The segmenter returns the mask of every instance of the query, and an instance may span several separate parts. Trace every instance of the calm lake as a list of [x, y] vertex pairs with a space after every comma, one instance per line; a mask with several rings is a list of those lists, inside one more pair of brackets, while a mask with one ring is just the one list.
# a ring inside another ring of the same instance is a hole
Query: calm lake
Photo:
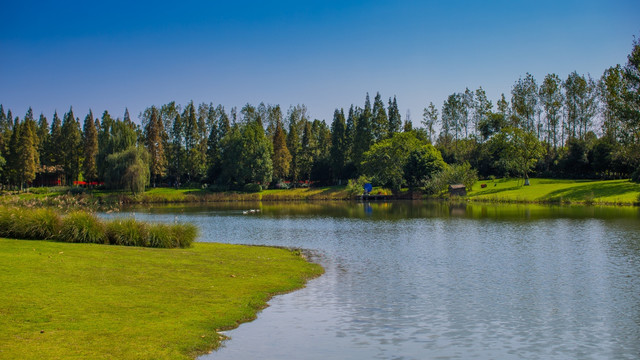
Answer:
[[[227, 333], [231, 338], [222, 349], [200, 359], [528, 359], [638, 359], [640, 355], [640, 208], [574, 207], [519, 205], [452, 205], [436, 202], [394, 202], [390, 203], [316, 202], [310, 203], [236, 203], [197, 207], [133, 208], [112, 216], [130, 216], [156, 222], [192, 222], [202, 229], [199, 241], [286, 246], [311, 250], [313, 260], [325, 266], [326, 274], [309, 282], [305, 289], [274, 298], [256, 320]], [[242, 214], [247, 209], [261, 209], [257, 213]]]

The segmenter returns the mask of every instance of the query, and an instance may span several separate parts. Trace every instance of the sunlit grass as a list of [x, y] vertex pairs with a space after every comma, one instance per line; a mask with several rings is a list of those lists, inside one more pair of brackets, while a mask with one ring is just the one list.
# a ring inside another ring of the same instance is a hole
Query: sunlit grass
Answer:
[[322, 269], [288, 250], [271, 248], [197, 243], [187, 249], [163, 249], [0, 239], [0, 359], [189, 359], [218, 346], [222, 337], [217, 331], [235, 327], [238, 323], [253, 319], [272, 294], [286, 292], [303, 286], [306, 279], [320, 274]]
[[[477, 182], [467, 196], [473, 200], [513, 202], [532, 202], [606, 204], [617, 204], [630, 205], [636, 203], [640, 194], [640, 185], [626, 180], [608, 180], [604, 181], [582, 180], [564, 180], [531, 178], [529, 186], [523, 186], [523, 179], [509, 179], [485, 180]], [[486, 188], [482, 188], [481, 184], [487, 184]]]

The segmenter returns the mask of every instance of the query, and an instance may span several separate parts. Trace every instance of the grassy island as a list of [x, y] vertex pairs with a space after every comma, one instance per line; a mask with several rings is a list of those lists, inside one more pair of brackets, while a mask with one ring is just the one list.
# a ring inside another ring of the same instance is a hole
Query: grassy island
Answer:
[[224, 337], [219, 332], [254, 318], [272, 295], [289, 291], [302, 287], [306, 280], [322, 273], [322, 268], [303, 259], [298, 252], [276, 248], [199, 243], [185, 249], [165, 249], [0, 239], [0, 359], [190, 359], [218, 347]]

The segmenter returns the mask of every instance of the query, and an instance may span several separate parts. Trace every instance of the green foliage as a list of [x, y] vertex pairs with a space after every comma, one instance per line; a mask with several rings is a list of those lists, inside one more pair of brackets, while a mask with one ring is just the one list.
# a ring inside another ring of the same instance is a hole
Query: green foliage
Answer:
[[12, 207], [0, 207], [0, 237], [40, 240], [51, 240], [65, 242], [88, 243], [169, 248], [174, 247], [188, 247], [196, 239], [198, 234], [197, 227], [191, 224], [148, 224], [139, 222], [132, 218], [107, 221], [100, 220], [93, 214], [83, 211], [76, 211], [63, 215], [51, 209], [43, 208], [36, 209]]
[[462, 164], [454, 164], [445, 168], [444, 170], [436, 174], [425, 183], [425, 191], [432, 194], [438, 194], [444, 191], [452, 184], [464, 184], [469, 191], [478, 179], [477, 171], [471, 167], [470, 163], [466, 162]]
[[507, 127], [493, 137], [490, 141], [489, 146], [494, 153], [498, 154], [497, 166], [507, 173], [519, 174], [524, 178], [528, 178], [528, 173], [533, 169], [535, 165], [545, 152], [545, 149], [536, 137], [534, 133], [517, 128], [511, 127]]
[[263, 129], [256, 121], [241, 125], [237, 125], [223, 141], [222, 146], [223, 171], [221, 175], [223, 182], [230, 184], [236, 183], [241, 186], [247, 183], [256, 182], [263, 184], [267, 184], [271, 182], [273, 173], [273, 164], [271, 160], [272, 145], [266, 137]]
[[403, 183], [404, 175], [404, 167], [412, 151], [416, 150], [425, 143], [421, 142], [412, 132], [404, 133], [396, 133], [392, 138], [381, 141], [372, 146], [363, 156], [362, 166], [364, 174], [368, 175], [375, 183], [386, 186], [390, 186], [394, 191], [399, 191]]
[[142, 148], [133, 146], [126, 150], [118, 153], [109, 155], [106, 160], [105, 184], [108, 188], [129, 190], [133, 193], [138, 193], [144, 191], [145, 186], [149, 184], [149, 154]]
[[90, 111], [86, 117], [84, 122], [83, 135], [83, 176], [86, 181], [96, 181], [98, 175], [96, 162], [98, 151], [98, 134], [92, 112]]
[[638, 183], [640, 183], [640, 167], [636, 169], [631, 176], [631, 181]]
[[81, 165], [82, 149], [82, 135], [78, 121], [75, 117], [72, 108], [64, 116], [61, 129], [61, 137], [58, 151], [62, 152], [62, 164], [64, 168], [65, 176], [68, 184], [71, 184], [79, 178]]
[[128, 218], [126, 219], [116, 219], [110, 222], [106, 226], [106, 235], [110, 244], [129, 246], [150, 246], [150, 240], [147, 233], [147, 227], [142, 223], [138, 223], [134, 218]]
[[95, 243], [105, 243], [106, 239], [104, 225], [101, 221], [97, 219], [95, 215], [82, 211], [76, 211], [66, 215], [62, 218], [62, 222], [60, 230], [56, 240], [64, 242]]
[[407, 183], [411, 188], [415, 188], [423, 184], [436, 174], [445, 169], [447, 165], [444, 161], [440, 152], [430, 144], [426, 144], [412, 151], [411, 152], [404, 167], [404, 177]]
[[260, 184], [252, 183], [248, 183], [243, 186], [243, 191], [251, 193], [260, 192], [262, 191], [262, 187]]
[[357, 194], [362, 194], [364, 191], [364, 186], [365, 184], [370, 182], [370, 180], [364, 175], [362, 175], [356, 179], [350, 179], [348, 180], [348, 184], [346, 188], [346, 191], [352, 196], [359, 195]]
[[30, 238], [38, 240], [43, 240], [52, 239], [57, 236], [60, 225], [59, 215], [52, 210], [43, 208], [39, 209], [5, 208], [0, 206], [0, 236], [18, 238]]

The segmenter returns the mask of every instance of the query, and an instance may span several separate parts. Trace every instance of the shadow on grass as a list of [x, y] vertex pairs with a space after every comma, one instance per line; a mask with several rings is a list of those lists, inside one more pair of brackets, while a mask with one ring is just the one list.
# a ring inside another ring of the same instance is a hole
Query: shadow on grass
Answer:
[[[546, 200], [562, 199], [569, 200], [586, 200], [598, 198], [615, 197], [622, 197], [630, 193], [639, 192], [639, 186], [630, 182], [622, 183], [599, 183], [597, 184], [589, 183], [582, 185], [554, 191], [543, 197]], [[635, 202], [635, 198], [630, 200]]]

